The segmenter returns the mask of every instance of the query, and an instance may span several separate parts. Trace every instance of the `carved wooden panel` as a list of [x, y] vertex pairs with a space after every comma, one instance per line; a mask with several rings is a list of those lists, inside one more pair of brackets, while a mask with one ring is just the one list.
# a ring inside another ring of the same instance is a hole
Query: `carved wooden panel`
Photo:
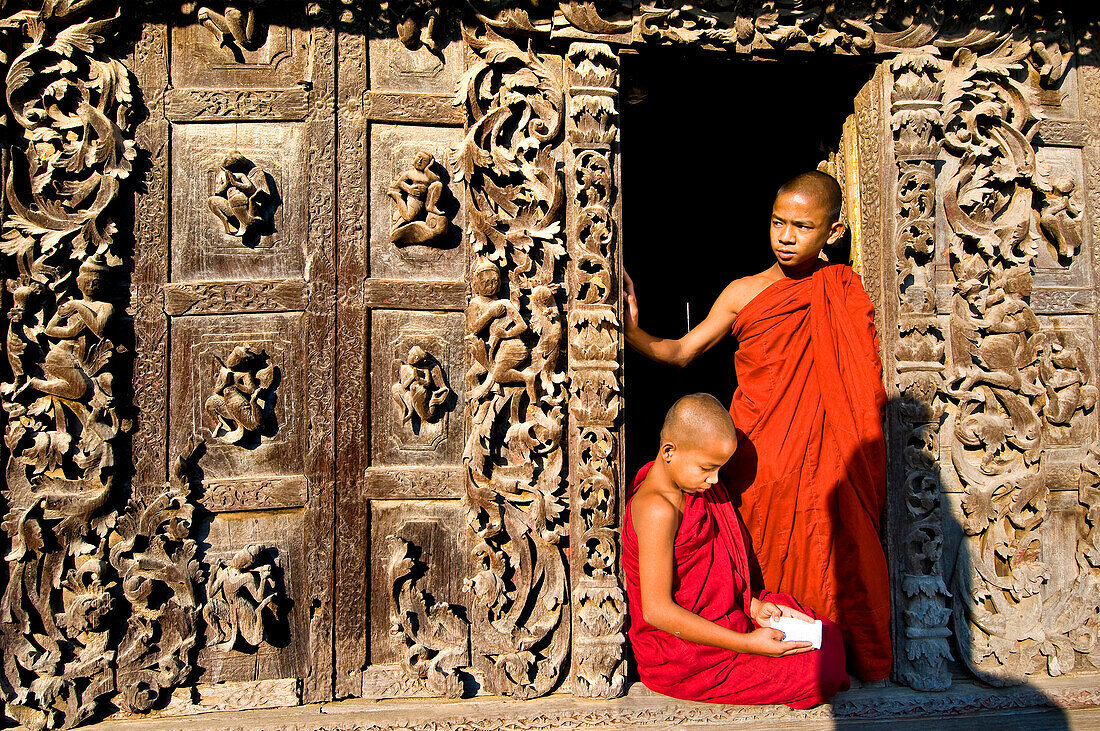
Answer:
[[[447, 127], [433, 128], [371, 124], [371, 194], [370, 199], [371, 221], [370, 270], [372, 278], [435, 280], [462, 280], [465, 275], [465, 254], [462, 245], [462, 220], [458, 218], [460, 190], [449, 168], [453, 166], [454, 150], [461, 138], [461, 129]], [[422, 242], [414, 237], [400, 237], [402, 224], [407, 231], [410, 227], [399, 211], [395, 198], [402, 201], [402, 208], [417, 197], [400, 191], [401, 186], [410, 187], [409, 172], [415, 172], [414, 163], [417, 155], [427, 152], [433, 159], [426, 173], [443, 185], [434, 196], [430, 188], [419, 196], [418, 205], [439, 210], [436, 214], [413, 216], [408, 220], [426, 229], [436, 219], [443, 230], [434, 237]]]
[[302, 183], [301, 171], [306, 168], [307, 130], [303, 124], [238, 123], [208, 124], [174, 124], [172, 136], [173, 225], [172, 230], [172, 275], [173, 281], [275, 279], [303, 276], [305, 260], [307, 189]]
[[464, 395], [464, 353], [461, 345], [462, 319], [460, 312], [446, 314], [376, 310], [372, 312], [371, 374], [372, 392], [379, 396], [372, 406], [372, 466], [427, 465], [451, 465], [460, 462], [463, 445], [463, 422], [460, 408]]

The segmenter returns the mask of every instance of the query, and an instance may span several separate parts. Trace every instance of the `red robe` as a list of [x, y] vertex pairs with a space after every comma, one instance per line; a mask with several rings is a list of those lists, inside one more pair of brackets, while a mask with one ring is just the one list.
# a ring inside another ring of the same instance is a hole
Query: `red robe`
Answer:
[[746, 435], [728, 468], [731, 493], [737, 500], [767, 587], [797, 596], [801, 601], [839, 624], [853, 669], [865, 682], [886, 679], [891, 672], [890, 595], [886, 561], [879, 536], [885, 489], [885, 448], [882, 422], [886, 403], [871, 303], [857, 275], [847, 266], [831, 264], [802, 279], [776, 281], [740, 310], [732, 329], [739, 346], [735, 358], [737, 385], [730, 411], [738, 429]]
[[[785, 704], [798, 709], [809, 708], [848, 688], [843, 643], [837, 626], [823, 618], [822, 649], [781, 658], [744, 654], [689, 642], [645, 623], [642, 615], [638, 575], [638, 543], [627, 502], [623, 533], [623, 566], [626, 579], [631, 642], [641, 681], [652, 691], [687, 700], [743, 704]], [[751, 577], [745, 530], [724, 486], [721, 482], [702, 493], [688, 495], [674, 545], [675, 571], [674, 600], [678, 605], [724, 627], [744, 634], [757, 628], [747, 613], [752, 597]], [[790, 606], [817, 617], [788, 595], [760, 592], [760, 599]], [[640, 470], [631, 492], [641, 483], [653, 463]]]

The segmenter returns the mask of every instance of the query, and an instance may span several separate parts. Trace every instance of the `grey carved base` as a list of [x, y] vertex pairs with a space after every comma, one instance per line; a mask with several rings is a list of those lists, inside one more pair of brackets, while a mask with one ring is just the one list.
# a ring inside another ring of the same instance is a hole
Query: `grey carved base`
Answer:
[[[1085, 716], [1100, 716], [1100, 685], [1086, 678], [1051, 680], [1040, 684], [1010, 688], [988, 688], [958, 681], [950, 691], [931, 693], [895, 686], [854, 690], [840, 695], [830, 704], [799, 712], [783, 706], [742, 706], [686, 702], [658, 696], [636, 682], [622, 699], [594, 700], [558, 695], [522, 703], [507, 699], [448, 701], [433, 700], [349, 701], [287, 709], [220, 713], [207, 713], [212, 706], [177, 707], [177, 712], [202, 713], [195, 718], [155, 718], [143, 721], [107, 722], [89, 727], [98, 731], [144, 731], [169, 727], [183, 731], [216, 731], [258, 727], [273, 731], [315, 731], [341, 729], [368, 731], [399, 728], [405, 731], [565, 731], [598, 728], [632, 729], [677, 727], [734, 728], [834, 728], [846, 722], [885, 721], [980, 714], [986, 723], [999, 714], [1027, 709], [1087, 709]], [[1041, 714], [1044, 719], [1057, 714]]]

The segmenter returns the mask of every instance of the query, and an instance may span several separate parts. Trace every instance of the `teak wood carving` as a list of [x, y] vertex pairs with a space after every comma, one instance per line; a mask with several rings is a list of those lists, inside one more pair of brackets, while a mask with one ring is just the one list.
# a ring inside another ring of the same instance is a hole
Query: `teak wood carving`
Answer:
[[5, 265], [5, 568], [0, 613], [3, 712], [30, 728], [71, 727], [118, 710], [140, 714], [210, 692], [236, 707], [356, 695], [423, 697], [487, 692], [529, 698], [557, 691], [612, 698], [626, 689], [625, 600], [618, 573], [624, 411], [620, 304], [621, 248], [647, 244], [621, 228], [619, 57], [624, 48], [691, 47], [752, 58], [839, 56], [879, 65], [856, 104], [854, 141], [832, 164], [858, 166], [846, 214], [863, 235], [858, 265], [877, 306], [891, 409], [890, 535], [896, 621], [896, 679], [921, 690], [947, 689], [957, 661], [994, 685], [1100, 670], [1100, 510], [1095, 249], [1100, 233], [1100, 61], [1053, 3], [878, 3], [777, 2], [481, 4], [245, 1], [171, 4], [49, 1], [4, 5], [6, 96], [2, 243]]

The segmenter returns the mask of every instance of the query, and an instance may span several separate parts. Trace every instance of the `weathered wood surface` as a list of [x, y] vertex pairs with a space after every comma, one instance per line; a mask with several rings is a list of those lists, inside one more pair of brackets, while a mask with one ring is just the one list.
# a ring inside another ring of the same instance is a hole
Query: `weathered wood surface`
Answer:
[[350, 696], [407, 697], [497, 692], [523, 698], [559, 691], [606, 698], [624, 691], [624, 597], [618, 573], [623, 417], [620, 288], [622, 233], [618, 55], [661, 45], [756, 57], [830, 55], [877, 62], [833, 162], [843, 172], [862, 274], [875, 301], [891, 403], [888, 543], [895, 582], [897, 678], [921, 690], [950, 685], [953, 655], [991, 684], [1100, 669], [1100, 455], [1097, 451], [1096, 246], [1100, 235], [1100, 60], [1060, 14], [999, 8], [866, 17], [856, 9], [745, 3], [732, 10], [645, 5], [614, 12], [582, 1], [466, 19], [447, 4], [407, 3], [373, 16], [356, 4], [192, 2], [173, 9], [98, 1], [6, 10], [7, 133], [3, 233], [7, 294], [6, 459], [0, 690], [6, 714], [33, 728], [77, 725], [113, 709], [142, 714], [195, 691], [208, 707], [258, 706]]

